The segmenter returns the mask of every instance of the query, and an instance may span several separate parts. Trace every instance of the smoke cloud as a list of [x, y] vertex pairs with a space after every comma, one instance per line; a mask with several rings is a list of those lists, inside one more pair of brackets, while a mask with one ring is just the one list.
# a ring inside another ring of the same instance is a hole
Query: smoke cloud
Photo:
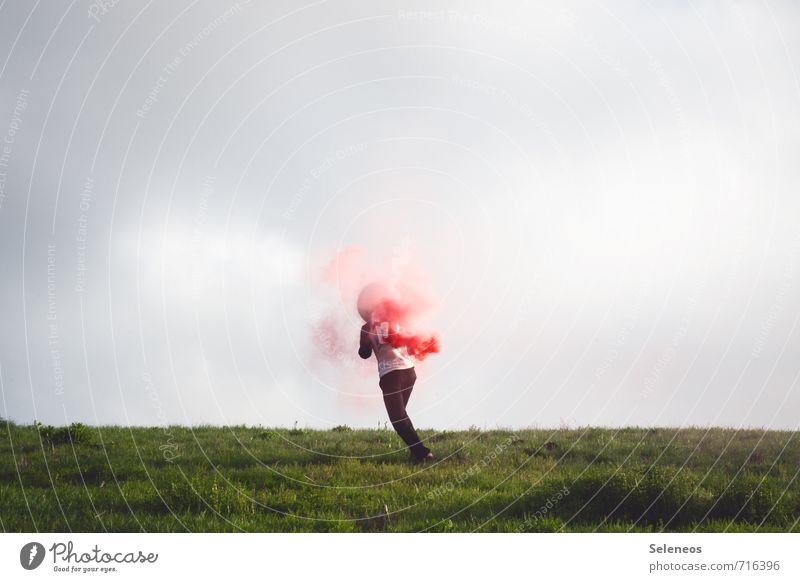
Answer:
[[[360, 326], [372, 316], [372, 321], [389, 321], [400, 326], [399, 332], [389, 334], [389, 342], [396, 347], [405, 346], [419, 362], [441, 349], [439, 334], [427, 327], [426, 320], [436, 302], [434, 294], [422, 270], [415, 264], [407, 246], [401, 245], [394, 249], [393, 256], [386, 260], [370, 262], [364, 247], [353, 245], [338, 252], [320, 268], [317, 280], [318, 295], [317, 312], [311, 327], [311, 344], [316, 353], [329, 363], [341, 365], [351, 361], [357, 351]], [[367, 294], [370, 306], [365, 313], [361, 306]]]

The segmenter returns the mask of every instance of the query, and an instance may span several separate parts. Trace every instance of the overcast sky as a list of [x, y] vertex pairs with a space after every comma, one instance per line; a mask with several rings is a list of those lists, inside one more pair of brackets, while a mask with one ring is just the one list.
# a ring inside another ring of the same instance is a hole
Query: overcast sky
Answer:
[[[417, 426], [445, 429], [470, 426], [709, 425], [797, 428], [800, 405], [800, 164], [799, 5], [795, 2], [560, 2], [538, 9], [525, 2], [224, 2], [107, 3], [7, 0], [0, 5], [0, 305], [0, 415], [22, 422], [117, 424], [211, 423], [316, 426], [375, 426], [385, 421], [375, 363], [354, 360], [359, 324], [354, 305], [339, 305], [318, 282], [319, 267], [343, 249], [359, 246], [372, 266], [410, 263], [425, 274], [438, 299], [427, 323], [441, 332], [443, 352], [421, 364], [410, 410]], [[331, 308], [350, 323], [332, 358], [320, 358], [316, 323]]]

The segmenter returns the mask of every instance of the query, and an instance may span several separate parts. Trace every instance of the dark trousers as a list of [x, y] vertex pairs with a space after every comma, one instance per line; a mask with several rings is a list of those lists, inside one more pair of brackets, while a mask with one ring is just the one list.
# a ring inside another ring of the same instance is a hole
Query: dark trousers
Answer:
[[388, 415], [393, 427], [409, 448], [413, 457], [422, 458], [430, 452], [421, 441], [406, 411], [406, 406], [411, 394], [417, 376], [413, 368], [399, 370], [394, 370], [381, 377], [379, 383]]

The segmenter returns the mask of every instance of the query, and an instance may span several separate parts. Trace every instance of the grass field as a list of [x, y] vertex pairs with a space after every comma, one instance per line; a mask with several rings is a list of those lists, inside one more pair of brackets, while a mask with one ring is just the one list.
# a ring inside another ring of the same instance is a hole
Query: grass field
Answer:
[[800, 531], [800, 441], [796, 432], [719, 429], [603, 429], [433, 432], [420, 430], [440, 459], [432, 466], [411, 465], [392, 430], [351, 430], [345, 426], [327, 431], [249, 427], [168, 427], [158, 428], [22, 426], [0, 420], [0, 525], [4, 531], [160, 531], [318, 531], [322, 532], [427, 531], [615, 531]]

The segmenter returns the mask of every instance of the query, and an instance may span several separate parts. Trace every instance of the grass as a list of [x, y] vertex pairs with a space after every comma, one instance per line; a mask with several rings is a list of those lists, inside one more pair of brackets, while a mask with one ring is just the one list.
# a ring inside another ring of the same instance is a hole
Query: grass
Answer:
[[274, 531], [278, 532], [539, 531], [595, 532], [710, 531], [800, 531], [800, 440], [795, 432], [719, 429], [605, 429], [435, 432], [420, 431], [440, 459], [433, 466], [411, 466], [397, 436], [390, 430], [362, 430], [341, 426], [329, 431], [251, 427], [162, 427], [146, 428], [22, 425], [0, 419], [0, 526], [3, 531], [96, 532]]

